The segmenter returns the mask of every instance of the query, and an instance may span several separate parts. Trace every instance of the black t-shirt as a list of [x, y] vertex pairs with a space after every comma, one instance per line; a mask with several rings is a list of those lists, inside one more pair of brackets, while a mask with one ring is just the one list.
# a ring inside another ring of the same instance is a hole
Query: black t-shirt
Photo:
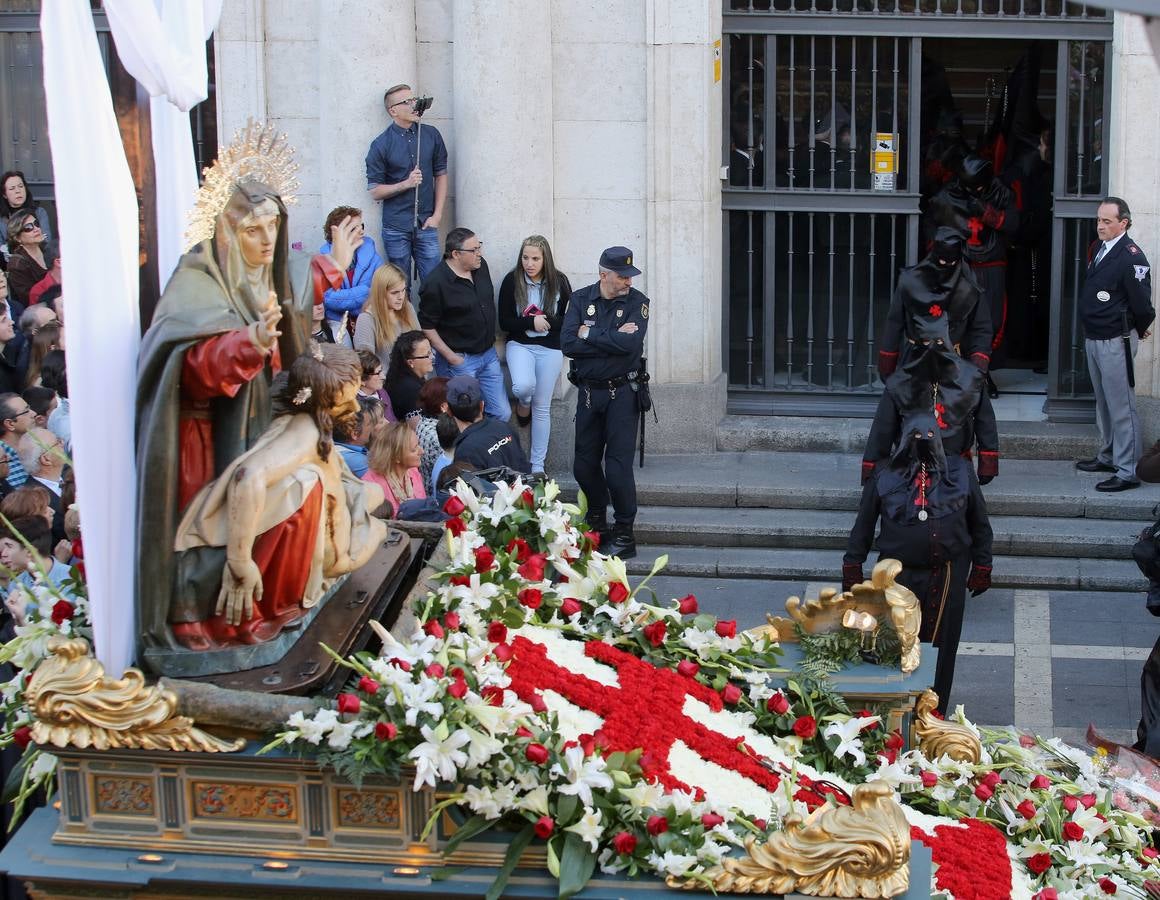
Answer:
[[506, 423], [492, 417], [484, 417], [481, 421], [474, 423], [462, 432], [455, 447], [454, 462], [467, 462], [480, 469], [505, 466], [525, 474], [530, 473], [530, 463], [520, 444], [518, 437]]
[[442, 261], [422, 282], [418, 317], [421, 328], [435, 330], [450, 349], [457, 353], [483, 354], [494, 345], [496, 338], [496, 310], [494, 289], [486, 261], [473, 274], [473, 279], [461, 278], [452, 271], [446, 261]]
[[419, 393], [423, 382], [409, 371], [401, 374], [399, 378], [395, 383], [387, 385], [387, 391], [390, 398], [392, 409], [398, 421], [405, 421], [413, 417], [421, 415], [419, 403]]

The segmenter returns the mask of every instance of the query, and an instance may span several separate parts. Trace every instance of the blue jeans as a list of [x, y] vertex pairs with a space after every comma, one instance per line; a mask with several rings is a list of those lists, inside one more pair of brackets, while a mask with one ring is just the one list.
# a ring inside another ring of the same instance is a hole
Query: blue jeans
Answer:
[[543, 471], [550, 433], [552, 396], [562, 367], [563, 356], [561, 350], [542, 346], [509, 341], [506, 346], [506, 355], [514, 396], [520, 404], [531, 407], [531, 438], [530, 459], [532, 472]]
[[441, 376], [452, 377], [458, 375], [472, 375], [479, 381], [484, 402], [484, 413], [507, 423], [511, 416], [511, 408], [507, 396], [501, 367], [496, 350], [492, 347], [481, 354], [462, 353], [463, 362], [458, 366], [452, 366], [440, 355], [436, 357], [435, 372]]
[[424, 279], [442, 259], [437, 228], [422, 228], [417, 231], [396, 229], [384, 225], [381, 235], [384, 251], [389, 261], [399, 267], [405, 274], [410, 286], [411, 278], [411, 259], [414, 254], [420, 280]]

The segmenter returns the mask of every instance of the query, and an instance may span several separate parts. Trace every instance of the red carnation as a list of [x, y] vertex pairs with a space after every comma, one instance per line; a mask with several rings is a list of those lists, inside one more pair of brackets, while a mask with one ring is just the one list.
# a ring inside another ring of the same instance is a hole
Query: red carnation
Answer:
[[538, 589], [534, 588], [527, 588], [520, 591], [517, 596], [520, 604], [532, 610], [536, 610], [541, 606], [543, 598], [542, 592]]
[[32, 740], [32, 732], [30, 726], [22, 726], [13, 733], [13, 742], [22, 750], [28, 747]]
[[625, 855], [630, 855], [635, 851], [637, 844], [637, 839], [633, 834], [623, 831], [614, 836], [612, 843], [614, 848], [618, 854]]
[[467, 526], [463, 520], [457, 517], [448, 518], [444, 523], [444, 527], [453, 535], [458, 537], [466, 530]]
[[941, 317], [943, 311], [940, 305], [936, 304], [932, 304], [929, 308], [929, 312], [931, 316], [936, 318]]
[[445, 674], [445, 670], [444, 666], [434, 661], [425, 668], [425, 673], [432, 678], [440, 678]]
[[1103, 892], [1110, 895], [1114, 895], [1117, 891], [1117, 885], [1110, 879], [1106, 877], [1102, 877], [1099, 881], [1099, 886]]
[[724, 822], [724, 818], [718, 814], [712, 813], [706, 813], [701, 816], [701, 823], [706, 829], [710, 829]]
[[518, 568], [518, 574], [527, 581], [541, 581], [544, 577], [546, 558], [545, 554], [531, 554]]
[[504, 643], [507, 639], [508, 631], [507, 626], [503, 623], [498, 621], [494, 621], [489, 624], [487, 631], [487, 640], [493, 643]]
[[466, 507], [464, 503], [457, 497], [452, 494], [443, 505], [443, 511], [448, 515], [454, 517], [458, 516], [465, 511]]
[[1035, 817], [1037, 810], [1034, 804], [1030, 799], [1026, 799], [1019, 804], [1016, 808], [1020, 815], [1029, 820]]
[[727, 683], [721, 691], [721, 697], [725, 704], [730, 705], [736, 704], [742, 698], [742, 690], [732, 683]]
[[435, 619], [431, 619], [424, 623], [423, 628], [424, 632], [438, 639], [444, 639], [444, 631], [439, 622]]
[[766, 705], [768, 710], [778, 715], [784, 714], [790, 709], [790, 704], [787, 698], [779, 691], [775, 693], [767, 700]]
[[555, 826], [554, 820], [549, 816], [540, 816], [534, 826], [534, 830], [537, 837], [546, 840], [551, 836], [554, 830]]
[[397, 736], [398, 730], [396, 724], [389, 722], [378, 722], [375, 727], [374, 734], [380, 740], [392, 740]]
[[337, 696], [337, 708], [339, 713], [346, 713], [357, 714], [361, 706], [361, 701], [357, 695], [348, 693], [342, 693]]
[[974, 790], [974, 795], [981, 801], [985, 802], [991, 799], [994, 793], [993, 789], [984, 783], [979, 783]]
[[920, 773], [923, 787], [928, 789], [934, 787], [938, 782], [938, 775], [934, 772], [925, 770]]
[[665, 833], [668, 829], [668, 820], [665, 816], [659, 815], [652, 815], [647, 821], [646, 828], [649, 834], [655, 836]]
[[507, 643], [501, 643], [495, 646], [494, 654], [497, 660], [501, 662], [507, 662], [513, 657], [514, 651], [511, 645]]
[[1037, 775], [1030, 783], [1030, 788], [1036, 790], [1046, 790], [1050, 788], [1051, 784], [1050, 779], [1044, 775]]
[[475, 567], [476, 571], [482, 573], [490, 570], [494, 566], [495, 558], [495, 554], [488, 545], [483, 545], [474, 549]]
[[1092, 793], [1081, 795], [1078, 802], [1086, 809], [1090, 809], [1096, 804], [1096, 796]]
[[465, 680], [461, 679], [457, 679], [450, 684], [447, 688], [447, 693], [455, 699], [463, 699], [467, 692], [468, 686]]
[[651, 643], [653, 647], [659, 647], [665, 642], [667, 628], [666, 624], [663, 620], [659, 620], [649, 625], [645, 626], [642, 630], [644, 637]]
[[1036, 875], [1040, 875], [1052, 866], [1052, 859], [1049, 853], [1044, 852], [1033, 855], [1027, 859], [1026, 864], [1029, 870]]
[[723, 638], [732, 638], [736, 636], [736, 620], [719, 620], [715, 626], [715, 631], [717, 635]]
[[530, 547], [524, 539], [517, 537], [509, 541], [505, 548], [509, 554], [514, 553], [518, 562], [522, 563], [528, 559], [532, 552]]
[[369, 694], [377, 694], [380, 688], [380, 684], [374, 679], [364, 675], [359, 680], [357, 684], [357, 689], [362, 692]]
[[461, 619], [458, 613], [454, 611], [450, 611], [445, 614], [443, 620], [444, 627], [448, 630], [453, 631], [458, 630], [461, 624]]
[[793, 724], [792, 729], [797, 736], [803, 739], [809, 739], [815, 736], [817, 729], [816, 720], [811, 716], [806, 715], [797, 718]]
[[528, 761], [538, 765], [546, 763], [549, 758], [549, 751], [545, 746], [539, 743], [530, 743], [525, 750], [525, 756]]
[[72, 619], [75, 613], [75, 606], [67, 600], [61, 599], [56, 602], [52, 607], [51, 616], [52, 621], [57, 625], [61, 625], [64, 621]]
[[699, 664], [690, 660], [683, 660], [677, 664], [677, 673], [686, 677], [694, 677], [698, 673], [700, 668]]
[[1084, 830], [1082, 826], [1076, 822], [1072, 821], [1068, 821], [1063, 824], [1062, 834], [1065, 839], [1069, 841], [1079, 841], [1083, 839], [1084, 835]]
[[698, 604], [695, 595], [690, 594], [678, 600], [679, 606], [679, 612], [683, 615], [695, 615], [698, 611]]
[[629, 591], [626, 585], [621, 582], [613, 582], [608, 585], [607, 594], [609, 601], [614, 604], [620, 604], [629, 598]]
[[582, 611], [582, 606], [579, 601], [574, 598], [566, 598], [561, 605], [561, 611], [566, 617], [570, 617]]
[[1079, 805], [1079, 800], [1074, 796], [1070, 795], [1066, 795], [1061, 799], [1061, 804], [1068, 813], [1074, 813], [1077, 809]]

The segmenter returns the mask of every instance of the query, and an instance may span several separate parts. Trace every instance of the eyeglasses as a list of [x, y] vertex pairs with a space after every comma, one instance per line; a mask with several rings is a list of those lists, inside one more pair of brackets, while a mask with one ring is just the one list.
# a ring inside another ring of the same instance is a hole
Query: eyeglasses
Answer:
[[402, 105], [406, 105], [412, 107], [414, 107], [416, 103], [416, 98], [412, 97], [392, 103], [389, 108], [393, 108]]
[[26, 414], [34, 414], [34, 411], [30, 407], [26, 407], [25, 409], [16, 413], [8, 418], [12, 420], [15, 420]]
[[463, 252], [468, 253], [481, 254], [482, 250], [482, 242], [477, 247], [471, 248], [457, 248], [451, 252]]
[[26, 233], [41, 229], [40, 228], [39, 224], [35, 222], [31, 222], [23, 225], [20, 230]]
[[436, 351], [433, 349], [426, 354], [415, 356], [408, 357], [409, 361], [410, 360], [434, 359], [436, 356]]

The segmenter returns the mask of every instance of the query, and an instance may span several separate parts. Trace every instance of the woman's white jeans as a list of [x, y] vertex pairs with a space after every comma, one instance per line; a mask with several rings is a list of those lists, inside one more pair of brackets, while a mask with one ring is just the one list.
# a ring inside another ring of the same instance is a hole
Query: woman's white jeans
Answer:
[[557, 349], [508, 341], [506, 348], [506, 357], [515, 398], [522, 405], [531, 407], [531, 446], [529, 454], [532, 471], [543, 471], [550, 433], [551, 421], [551, 404], [555, 387], [563, 364], [563, 353]]

